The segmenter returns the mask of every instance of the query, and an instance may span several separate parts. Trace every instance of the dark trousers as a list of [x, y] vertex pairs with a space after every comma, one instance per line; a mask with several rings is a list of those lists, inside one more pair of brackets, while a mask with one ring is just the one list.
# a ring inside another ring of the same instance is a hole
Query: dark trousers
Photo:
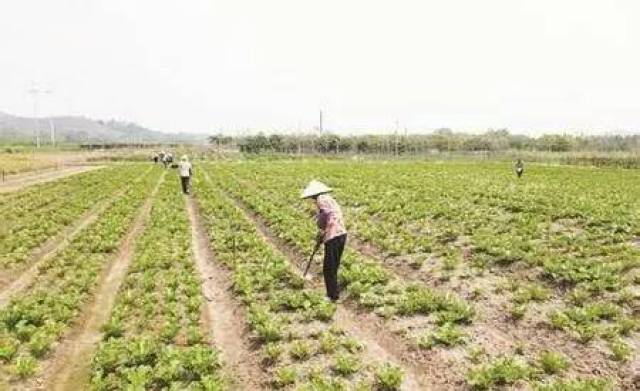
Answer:
[[189, 194], [190, 177], [180, 177], [181, 181], [182, 190], [184, 194]]
[[338, 279], [337, 275], [341, 259], [346, 242], [347, 237], [346, 233], [330, 240], [324, 244], [324, 255], [323, 272], [327, 295], [333, 302], [339, 298]]

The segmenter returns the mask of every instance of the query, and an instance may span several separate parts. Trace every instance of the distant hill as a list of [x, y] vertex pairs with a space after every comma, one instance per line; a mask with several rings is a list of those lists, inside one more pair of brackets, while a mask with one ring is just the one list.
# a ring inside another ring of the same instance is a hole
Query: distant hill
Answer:
[[[40, 136], [43, 143], [48, 143], [50, 139], [50, 123], [55, 127], [56, 142], [189, 142], [206, 142], [206, 135], [186, 133], [166, 133], [148, 129], [134, 123], [111, 120], [107, 121], [95, 120], [81, 116], [40, 117]], [[0, 111], [0, 140], [32, 140], [35, 126], [33, 118], [14, 116]]]

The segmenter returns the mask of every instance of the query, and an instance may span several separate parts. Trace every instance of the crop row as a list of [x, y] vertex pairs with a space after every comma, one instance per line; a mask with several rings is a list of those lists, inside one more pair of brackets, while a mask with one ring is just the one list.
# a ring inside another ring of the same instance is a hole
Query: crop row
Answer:
[[[560, 170], [556, 168], [537, 168], [539, 173], [529, 173], [526, 182], [513, 183], [516, 179], [502, 167], [490, 165], [480, 167], [452, 164], [447, 166], [410, 164], [384, 165], [316, 163], [308, 166], [301, 164], [265, 168], [236, 166], [232, 171], [248, 180], [260, 174], [260, 195], [270, 199], [279, 198], [282, 204], [294, 204], [296, 196], [294, 189], [314, 174], [329, 179], [337, 189], [339, 199], [345, 203], [347, 215], [355, 233], [390, 255], [407, 255], [416, 269], [429, 257], [441, 258], [444, 271], [453, 269], [463, 261], [480, 271], [489, 268], [509, 278], [509, 267], [529, 268], [533, 281], [544, 290], [562, 293], [567, 310], [549, 313], [549, 322], [570, 332], [583, 342], [600, 335], [616, 344], [638, 325], [631, 315], [640, 298], [632, 292], [640, 281], [640, 250], [632, 244], [640, 232], [635, 205], [640, 189], [634, 175], [612, 170]], [[517, 317], [523, 317], [528, 300], [522, 300], [521, 290], [514, 290], [512, 313]], [[608, 307], [601, 316], [591, 309]], [[608, 324], [612, 319], [616, 323], [612, 329]]]
[[[435, 221], [444, 223], [438, 226], [416, 206], [420, 186], [425, 186], [425, 178], [402, 171], [392, 175], [390, 171], [379, 165], [375, 168], [387, 174], [385, 178], [359, 165], [340, 164], [340, 169], [331, 163], [322, 163], [306, 170], [303, 164], [258, 165], [244, 164], [218, 165], [212, 171], [218, 185], [230, 192], [263, 217], [276, 234], [304, 252], [315, 228], [309, 217], [311, 210], [299, 201], [297, 190], [316, 174], [319, 178], [329, 177], [340, 186], [337, 191], [339, 200], [346, 199], [348, 220], [356, 235], [361, 236], [362, 226], [379, 226], [369, 239], [376, 246], [385, 247], [385, 240], [400, 249], [399, 253], [442, 259], [444, 272], [458, 267], [463, 259], [470, 263], [463, 267], [478, 268], [480, 275], [486, 266], [502, 268], [498, 258], [503, 255], [507, 266], [509, 251], [518, 252], [528, 240], [526, 236], [511, 238], [506, 232], [527, 227], [526, 220], [514, 215], [521, 212], [504, 212], [517, 207], [486, 201], [474, 200], [472, 207], [460, 208], [465, 191], [456, 184], [446, 184], [453, 200], [449, 211], [439, 211], [444, 214]], [[625, 291], [618, 291], [620, 284], [598, 291], [598, 283], [592, 281], [588, 284], [582, 284], [575, 292], [586, 292], [566, 309], [549, 313], [549, 326], [580, 331], [588, 338], [600, 335], [609, 340], [613, 357], [622, 360], [629, 359], [633, 352], [623, 338], [631, 339], [638, 322], [631, 316], [634, 297]], [[554, 287], [564, 283], [542, 273], [537, 281], [527, 283], [514, 279], [508, 284], [511, 288], [500, 291], [512, 295], [514, 317], [526, 309], [526, 304], [548, 300], [554, 293]], [[430, 349], [435, 345], [454, 345], [470, 340], [463, 331], [440, 319], [440, 326], [433, 331], [427, 331], [417, 335], [417, 345]], [[385, 304], [375, 310], [385, 316], [406, 315], [402, 305], [396, 305], [397, 284], [392, 291], [375, 290], [374, 299]], [[347, 269], [340, 275], [349, 292], [350, 263], [354, 262], [360, 266], [366, 263], [361, 255], [347, 252], [344, 263]], [[496, 237], [504, 251], [490, 247], [482, 247], [472, 236], [477, 230], [486, 234], [478, 236], [488, 241]], [[375, 307], [364, 293], [364, 302], [361, 295], [357, 299], [361, 305]], [[629, 283], [629, 278], [619, 278], [627, 265], [615, 272], [622, 284]], [[590, 264], [576, 263], [575, 267], [590, 273]], [[623, 256], [633, 250], [626, 244], [620, 244]], [[457, 218], [473, 225], [451, 225]], [[405, 241], [389, 240], [394, 235], [405, 237]], [[367, 202], [376, 205], [375, 213], [368, 209]], [[454, 171], [454, 178], [459, 179], [464, 173]], [[494, 183], [489, 193], [498, 191], [498, 185]], [[462, 256], [464, 250], [470, 251], [473, 257]], [[418, 262], [412, 266], [418, 271], [422, 265]], [[596, 281], [606, 280], [602, 275], [596, 275]], [[477, 196], [483, 190], [472, 187]], [[627, 262], [633, 262], [636, 257], [626, 257]], [[469, 236], [471, 243], [460, 243]], [[526, 266], [529, 261], [517, 261]], [[416, 176], [412, 181], [407, 178], [412, 175]], [[368, 181], [367, 174], [375, 177]], [[532, 260], [540, 254], [530, 255]], [[414, 289], [415, 285], [409, 285], [407, 289]], [[459, 211], [458, 216], [450, 210]], [[449, 222], [449, 215], [455, 215]], [[395, 251], [387, 247], [389, 253]]]
[[246, 309], [247, 320], [256, 342], [261, 346], [263, 362], [268, 372], [273, 387], [296, 387], [301, 390], [321, 390], [370, 389], [375, 386], [385, 389], [397, 389], [402, 382], [402, 373], [399, 368], [388, 364], [375, 364], [364, 356], [364, 346], [333, 321], [336, 305], [326, 300], [322, 291], [305, 287], [304, 280], [292, 271], [292, 266], [285, 257], [278, 253], [260, 236], [252, 222], [213, 185], [199, 173], [196, 184], [198, 201], [207, 226], [216, 261], [220, 262], [230, 269], [233, 277], [233, 289]]
[[[376, 261], [359, 253], [350, 248], [346, 248], [339, 275], [341, 283], [348, 293], [358, 304], [383, 316], [392, 316], [433, 315], [437, 324], [441, 327], [454, 327], [459, 324], [466, 324], [472, 321], [475, 311], [468, 303], [453, 295], [433, 290], [420, 283], [405, 283], [383, 267]], [[298, 198], [295, 202], [291, 197], [277, 199], [273, 194], [266, 196], [258, 188], [239, 181], [228, 171], [215, 168], [212, 176], [220, 187], [227, 190], [264, 218], [277, 235], [303, 253], [308, 251], [316, 230], [315, 225], [309, 214], [293, 205], [302, 203]]]
[[167, 180], [161, 186], [153, 206], [146, 229], [136, 243], [133, 261], [118, 294], [109, 320], [103, 327], [103, 339], [92, 361], [92, 389], [99, 390], [141, 389], [167, 389], [216, 390], [227, 387], [220, 373], [221, 363], [216, 349], [208, 345], [200, 323], [203, 301], [199, 279], [194, 268], [189, 225], [182, 197], [175, 180]]
[[129, 185], [120, 201], [109, 206], [100, 218], [87, 227], [82, 233], [74, 238], [65, 249], [39, 266], [38, 274], [32, 284], [24, 291], [12, 298], [9, 304], [0, 311], [0, 358], [3, 372], [22, 377], [30, 376], [36, 371], [38, 361], [46, 358], [47, 354], [80, 314], [83, 306], [87, 303], [102, 272], [114, 255], [138, 211], [161, 174], [161, 170], [153, 170], [151, 174]]
[[63, 228], [77, 219], [94, 205], [104, 200], [121, 188], [123, 183], [128, 183], [140, 172], [135, 167], [117, 169], [115, 168], [94, 171], [76, 175], [46, 184], [34, 189], [27, 190], [20, 196], [10, 201], [0, 212], [0, 218], [3, 222], [0, 234], [0, 266], [4, 268], [11, 268], [24, 262], [35, 248], [49, 238], [60, 232]]

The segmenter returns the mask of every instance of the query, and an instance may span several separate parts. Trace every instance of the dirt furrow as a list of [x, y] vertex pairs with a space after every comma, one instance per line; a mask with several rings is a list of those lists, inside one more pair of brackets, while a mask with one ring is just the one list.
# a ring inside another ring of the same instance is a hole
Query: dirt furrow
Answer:
[[[345, 303], [338, 306], [334, 319], [337, 325], [365, 344], [367, 359], [376, 362], [381, 361], [390, 361], [403, 368], [405, 375], [402, 390], [424, 390], [433, 389], [437, 386], [432, 384], [430, 375], [434, 369], [425, 366], [421, 363], [414, 360], [411, 350], [400, 337], [388, 331], [376, 317], [368, 314], [361, 314], [351, 303]], [[291, 248], [281, 239], [277, 238], [263, 220], [252, 212], [241, 202], [223, 191], [227, 198], [244, 212], [247, 217], [256, 225], [258, 232], [264, 240], [276, 249], [289, 260], [295, 273], [302, 276], [302, 260], [304, 256]], [[321, 282], [317, 281], [306, 281], [306, 285], [318, 288], [322, 286]]]
[[37, 184], [51, 181], [72, 175], [80, 173], [103, 168], [105, 166], [75, 166], [73, 167], [69, 167], [54, 171], [40, 172], [36, 174], [25, 175], [21, 175], [18, 177], [11, 178], [0, 184], [0, 193], [5, 193], [19, 190]]
[[101, 326], [108, 321], [118, 291], [125, 277], [134, 254], [135, 241], [143, 232], [149, 217], [153, 200], [166, 176], [166, 171], [160, 178], [140, 210], [112, 262], [102, 273], [101, 281], [92, 301], [86, 308], [83, 315], [76, 328], [70, 332], [57, 348], [51, 359], [44, 363], [42, 373], [35, 382], [30, 389], [46, 390], [75, 390], [86, 389], [86, 384], [91, 356], [102, 336]]
[[230, 272], [226, 270], [214, 260], [205, 229], [200, 216], [196, 202], [190, 197], [186, 197], [186, 204], [192, 231], [192, 244], [196, 265], [202, 280], [202, 291], [206, 300], [204, 308], [206, 323], [214, 344], [220, 351], [227, 368], [231, 368], [234, 385], [237, 389], [248, 390], [266, 389], [267, 377], [260, 367], [258, 354], [252, 353], [248, 343], [250, 336], [248, 329], [242, 326], [246, 323], [244, 311], [234, 300], [230, 292], [232, 278]]
[[[552, 303], [531, 305], [526, 317], [517, 321], [511, 318], [508, 311], [511, 305], [508, 295], [500, 294], [492, 294], [480, 300], [472, 301], [478, 313], [478, 317], [469, 328], [472, 341], [483, 347], [488, 354], [495, 355], [508, 353], [520, 349], [524, 350], [521, 354], [533, 361], [540, 352], [552, 348], [560, 351], [572, 359], [573, 365], [566, 372], [573, 375], [588, 376], [593, 374], [593, 368], [611, 377], [617, 376], [621, 379], [632, 378], [627, 374], [633, 371], [632, 365], [617, 365], [608, 358], [608, 352], [601, 347], [577, 342], [563, 330], [553, 330], [545, 319], [552, 308], [561, 308], [561, 303]], [[430, 273], [423, 270], [418, 272], [402, 262], [394, 263], [391, 258], [383, 257], [384, 252], [373, 244], [350, 238], [353, 249], [378, 261], [407, 281], [416, 281], [435, 285], [440, 289], [449, 290], [463, 296], [469, 296], [472, 289], [468, 286], [468, 279], [463, 279], [461, 285], [456, 285], [453, 280], [441, 281], [436, 277], [437, 273]], [[488, 276], [478, 277], [485, 282], [486, 288], [496, 288], [497, 281]], [[532, 270], [520, 270], [514, 272], [535, 274]], [[523, 277], [519, 280], [527, 280]]]
[[66, 247], [72, 241], [74, 237], [97, 219], [111, 204], [117, 200], [125, 193], [124, 188], [88, 211], [73, 223], [35, 249], [23, 267], [10, 270], [4, 270], [0, 271], [0, 308], [4, 307], [13, 296], [25, 289], [30, 285], [38, 273], [40, 265]]

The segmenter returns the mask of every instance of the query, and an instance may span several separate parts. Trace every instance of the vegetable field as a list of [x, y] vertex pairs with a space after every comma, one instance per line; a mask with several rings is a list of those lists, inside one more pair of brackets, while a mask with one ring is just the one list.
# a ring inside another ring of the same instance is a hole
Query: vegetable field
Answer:
[[[142, 163], [111, 166], [0, 194], [0, 389], [69, 390], [251, 390], [258, 389], [311, 390], [634, 390], [640, 385], [640, 172], [629, 170], [530, 165], [520, 180], [506, 163], [311, 160], [196, 162], [192, 196], [182, 196], [176, 171]], [[307, 280], [301, 272], [313, 246], [316, 229], [312, 202], [299, 199], [300, 190], [313, 178], [330, 185], [345, 214], [349, 236], [339, 275], [342, 297], [338, 304], [325, 300], [321, 256], [317, 256]]]

